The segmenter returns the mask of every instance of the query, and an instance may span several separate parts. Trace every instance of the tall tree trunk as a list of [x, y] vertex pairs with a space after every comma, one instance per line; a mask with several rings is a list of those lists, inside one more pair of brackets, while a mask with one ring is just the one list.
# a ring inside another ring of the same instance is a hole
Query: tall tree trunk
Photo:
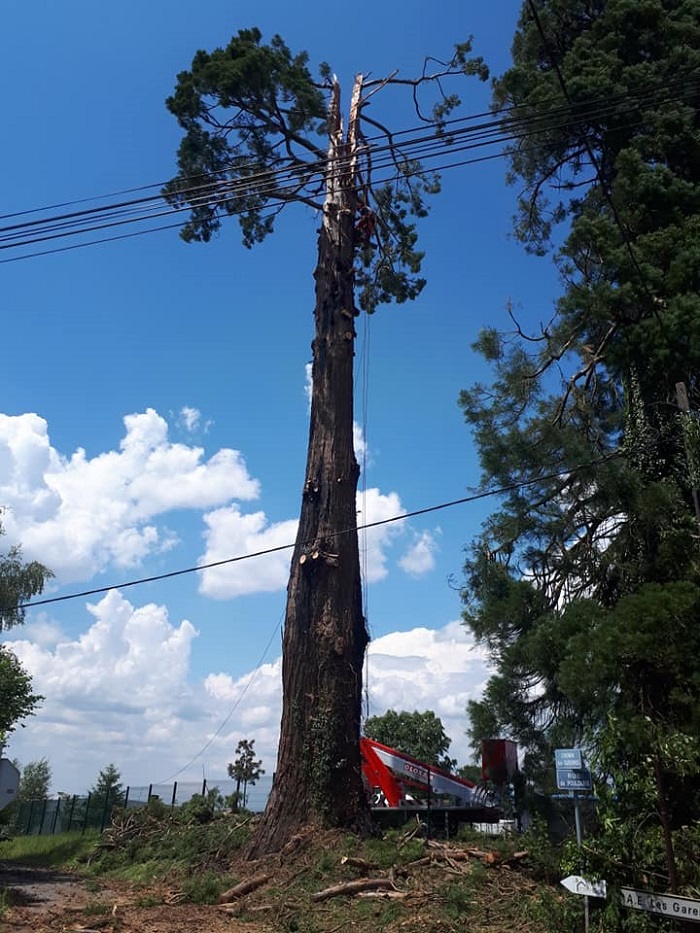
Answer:
[[249, 851], [251, 857], [278, 850], [302, 826], [339, 827], [361, 830], [369, 828], [369, 810], [362, 782], [359, 746], [363, 660], [368, 638], [363, 615], [356, 517], [356, 495], [359, 470], [353, 447], [354, 278], [353, 273], [356, 196], [354, 172], [355, 139], [354, 128], [361, 86], [359, 75], [353, 93], [347, 139], [343, 141], [337, 81], [334, 85], [329, 110], [329, 152], [323, 220], [319, 235], [313, 352], [313, 378], [308, 455], [297, 538], [290, 573], [283, 645], [283, 707], [277, 767], [268, 804]]

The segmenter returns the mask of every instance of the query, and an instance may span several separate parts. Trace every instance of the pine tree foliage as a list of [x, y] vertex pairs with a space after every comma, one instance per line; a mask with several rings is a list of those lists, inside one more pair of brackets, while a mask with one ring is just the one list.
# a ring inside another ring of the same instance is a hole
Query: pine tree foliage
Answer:
[[[175, 92], [165, 102], [185, 132], [178, 153], [178, 176], [165, 186], [164, 195], [174, 206], [191, 211], [181, 234], [186, 241], [209, 241], [227, 216], [238, 217], [245, 246], [251, 247], [273, 232], [276, 216], [292, 201], [321, 212], [328, 172], [348, 173], [349, 163], [341, 156], [337, 165], [328, 164], [328, 100], [333, 82], [329, 65], [321, 62], [316, 79], [310, 70], [307, 52], [293, 53], [277, 34], [266, 45], [258, 28], [239, 30], [226, 47], [196, 53], [190, 70], [179, 73]], [[417, 249], [416, 221], [427, 214], [426, 196], [439, 192], [439, 178], [422, 167], [381, 122], [363, 112], [370, 99], [376, 107], [375, 91], [395, 84], [412, 86], [419, 118], [449, 141], [445, 120], [461, 100], [456, 94], [443, 92], [441, 80], [473, 74], [485, 79], [487, 72], [482, 60], [469, 57], [470, 42], [458, 44], [449, 62], [434, 62], [416, 79], [389, 78], [364, 82], [366, 96], [360, 108], [359, 148], [355, 156], [360, 163], [354, 208], [366, 218], [358, 231], [355, 276], [360, 309], [371, 312], [381, 303], [414, 299], [426, 284], [420, 273], [423, 254]], [[434, 87], [436, 97], [425, 115], [419, 107], [418, 88]], [[372, 159], [374, 148], [381, 150], [381, 180], [374, 182]]]
[[[551, 321], [531, 334], [514, 318], [508, 331], [484, 330], [477, 347], [493, 368], [493, 382], [464, 391], [460, 403], [476, 437], [486, 486], [513, 486], [474, 544], [465, 568], [465, 619], [478, 639], [489, 648], [495, 669], [481, 702], [469, 704], [474, 742], [500, 730], [516, 738], [526, 751], [529, 773], [545, 790], [553, 785], [552, 746], [585, 742], [601, 776], [616, 779], [609, 798], [611, 825], [626, 827], [615, 840], [616, 854], [626, 864], [638, 866], [640, 850], [677, 885], [678, 831], [700, 815], [700, 745], [697, 740], [700, 703], [700, 631], [696, 621], [700, 586], [700, 516], [696, 515], [700, 352], [700, 19], [696, 3], [677, 0], [527, 0], [513, 44], [513, 66], [494, 83], [494, 102], [511, 116], [538, 118], [537, 131], [511, 144], [511, 180], [522, 186], [515, 231], [529, 251], [554, 256], [564, 288]], [[679, 409], [678, 384], [686, 386], [690, 411]], [[641, 800], [652, 801], [655, 820], [637, 810]]]
[[119, 806], [123, 804], [125, 797], [125, 793], [119, 770], [112, 762], [100, 771], [96, 782], [89, 791], [91, 798], [91, 807], [96, 808], [103, 804], [109, 807]]

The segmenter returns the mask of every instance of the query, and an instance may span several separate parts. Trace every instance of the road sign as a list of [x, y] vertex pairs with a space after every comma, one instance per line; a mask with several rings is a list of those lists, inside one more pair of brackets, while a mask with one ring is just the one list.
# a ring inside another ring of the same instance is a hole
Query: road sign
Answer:
[[571, 875], [564, 879], [560, 882], [566, 889], [573, 893], [586, 896], [593, 897], [605, 898], [607, 894], [606, 880], [590, 880], [578, 875]]
[[621, 888], [620, 893], [622, 906], [654, 913], [674, 918], [700, 923], [700, 900], [693, 899], [630, 889]]
[[557, 768], [556, 773], [557, 788], [564, 790], [590, 790], [592, 786], [591, 774], [589, 770], [584, 768], [572, 769], [561, 769]]
[[581, 769], [583, 766], [582, 754], [580, 748], [572, 748], [568, 749], [555, 749], [555, 765], [557, 770], [570, 769]]

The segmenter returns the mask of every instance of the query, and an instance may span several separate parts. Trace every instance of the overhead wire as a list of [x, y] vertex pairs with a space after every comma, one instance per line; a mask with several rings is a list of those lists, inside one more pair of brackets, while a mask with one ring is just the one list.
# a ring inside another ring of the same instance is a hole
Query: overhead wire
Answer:
[[[488, 135], [503, 136], [503, 126], [510, 126], [507, 136], [514, 135], [513, 128], [548, 121], [560, 115], [571, 118], [572, 106], [570, 102], [565, 106], [538, 112], [516, 120], [509, 124], [498, 116], [476, 126], [440, 133], [434, 131], [402, 144], [402, 148], [427, 142], [444, 145], [447, 138], [452, 140], [466, 134], [473, 137]], [[627, 93], [607, 98], [594, 109], [586, 111], [579, 105], [575, 116], [577, 122], [583, 119], [598, 119], [606, 115], [621, 102], [632, 100], [636, 96]], [[224, 166], [219, 170], [193, 177], [196, 183], [192, 188], [184, 187], [179, 191], [183, 196], [200, 191], [210, 192], [210, 187], [205, 181], [213, 181], [232, 166]], [[266, 179], [279, 179], [280, 173], [271, 168], [261, 172], [250, 174], [242, 185], [243, 189], [256, 188], [256, 182]], [[660, 94], [662, 100], [671, 99], [669, 92], [677, 84], [684, 84], [688, 77], [684, 76], [656, 88], [656, 93]], [[141, 204], [149, 201], [158, 203], [162, 202], [162, 193], [148, 197], [107, 206], [116, 208]], [[327, 163], [327, 157], [303, 165], [304, 172], [323, 171]], [[89, 210], [60, 216], [56, 220], [87, 215], [106, 210], [105, 208], [94, 208]], [[40, 224], [41, 220], [0, 228], [0, 232]], [[303, 166], [296, 165], [284, 171], [296, 179]], [[382, 146], [373, 145], [374, 152], [396, 148], [392, 141]], [[364, 137], [368, 145], [379, 139], [386, 139], [385, 135]], [[391, 140], [409, 131], [398, 131], [391, 134]], [[643, 100], [653, 88], [636, 95]], [[653, 102], [655, 97], [649, 96], [646, 102]], [[263, 189], [258, 184], [258, 190], [264, 193]]]
[[[491, 497], [505, 495], [536, 484], [568, 475], [577, 470], [581, 470], [600, 465], [622, 456], [622, 452], [615, 452], [610, 455], [546, 474], [542, 474], [501, 486], [475, 492], [467, 496], [451, 500], [371, 522], [365, 522], [333, 532], [327, 533], [326, 537], [331, 539], [413, 518]], [[286, 550], [292, 550], [296, 544], [292, 542], [245, 554], [140, 578], [129, 580], [68, 594], [24, 602], [17, 605], [14, 609], [23, 610], [83, 598], [112, 591], [164, 580], [274, 554]], [[306, 542], [309, 547], [314, 542]]]
[[[99, 238], [65, 246], [52, 248], [3, 259], [0, 259], [0, 265], [12, 263], [43, 256], [57, 254], [100, 244], [135, 238], [150, 233], [160, 232], [164, 230], [182, 228], [185, 224], [179, 220], [172, 223], [160, 225], [124, 234]], [[490, 155], [449, 163], [438, 167], [435, 171], [443, 171], [468, 165], [490, 161], [505, 157], [503, 152]], [[267, 212], [271, 215], [275, 213], [277, 208], [271, 209]], [[243, 212], [230, 212], [232, 216]], [[265, 212], [261, 212], [262, 216], [266, 217]], [[418, 174], [418, 170], [412, 174]]]
[[[218, 182], [218, 189], [213, 193], [214, 178], [224, 171], [214, 173], [207, 183], [182, 188], [178, 196], [188, 199], [186, 203], [162, 209], [163, 198], [161, 194], [44, 219], [0, 227], [0, 250], [32, 245], [53, 239], [80, 235], [130, 223], [136, 223], [189, 210], [201, 206], [225, 206], [245, 196], [285, 198], [289, 194], [291, 201], [302, 189], [299, 180], [301, 174], [308, 178], [323, 174], [327, 164], [323, 159], [303, 166], [292, 166], [280, 171], [268, 169], [242, 180]], [[485, 123], [449, 132], [450, 146], [446, 146], [445, 135], [434, 132], [415, 137], [402, 145], [398, 155], [392, 142], [373, 146], [374, 171], [390, 170], [390, 174], [377, 179], [375, 183], [385, 184], [422, 171], [422, 166], [413, 170], [402, 168], [415, 160], [433, 159], [447, 151], [456, 153], [526, 138], [546, 130], [554, 131], [564, 129], [583, 120], [596, 121], [608, 116], [623, 100], [629, 99], [631, 94], [606, 99], [594, 110], [574, 110], [572, 104], [512, 122], [505, 132], [503, 119], [493, 119]], [[640, 104], [651, 105], [678, 100], [669, 92], [688, 90], [687, 76], [677, 79], [677, 86], [668, 84], [634, 98]], [[467, 164], [470, 160], [438, 166], [435, 171]], [[569, 115], [564, 123], [551, 124], [552, 116]], [[85, 224], [88, 217], [103, 222]], [[227, 210], [227, 214], [245, 212], [245, 207], [238, 211]], [[142, 211], [147, 203], [151, 205], [148, 214]], [[499, 152], [493, 156], [499, 159], [504, 153]], [[30, 229], [35, 230], [32, 236], [26, 236]], [[377, 155], [383, 155], [383, 161], [377, 160]], [[152, 232], [161, 227], [142, 232]]]
[[[147, 198], [138, 198], [124, 204], [138, 204], [147, 200], [160, 201], [162, 197], [161, 191], [172, 179], [163, 181], [121, 189], [108, 193], [79, 198], [15, 212], [0, 214], [0, 221], [101, 200], [156, 189], [159, 192]], [[501, 126], [508, 114], [520, 110], [522, 105], [509, 104], [501, 107], [449, 119], [442, 122], [443, 138], [450, 135], [452, 131], [462, 124], [489, 117], [491, 122]], [[697, 69], [681, 69], [671, 81], [659, 83], [640, 84], [635, 93], [627, 91], [604, 99], [607, 104], [612, 105], [634, 98], [653, 90], [666, 90], [686, 81], [688, 77], [698, 76]], [[559, 95], [538, 101], [538, 107], [548, 109], [539, 111], [542, 117], [552, 117], [558, 114], [570, 113], [572, 104], [562, 105]], [[425, 129], [425, 122], [402, 130], [391, 131], [392, 140]], [[585, 104], [579, 101], [575, 103], [579, 119], [590, 118], [591, 113], [584, 110], [585, 106], [594, 107], [600, 102], [593, 99]], [[192, 176], [192, 181], [210, 179], [226, 170], [224, 166], [221, 170]], [[365, 136], [366, 142], [387, 138], [384, 132]], [[99, 208], [85, 211], [91, 213]]]
[[[504, 495], [535, 484], [571, 474], [572, 468], [551, 473], [516, 482], [488, 490], [483, 490], [464, 497], [362, 525], [335, 533], [332, 537], [380, 526], [400, 521], [493, 496]], [[16, 608], [25, 609], [97, 594], [204, 570], [293, 548], [295, 543], [267, 549], [249, 554], [171, 572], [62, 596], [33, 601], [21, 604]], [[162, 784], [169, 783], [189, 768], [199, 759], [221, 733], [230, 720], [259, 674], [274, 639], [282, 625], [283, 614], [273, 630], [249, 679], [222, 721], [198, 752], [173, 774], [157, 783]], [[614, 453], [607, 457], [581, 464], [572, 469], [581, 469], [602, 464], [622, 454]], [[365, 697], [366, 712], [365, 718], [369, 717], [369, 693], [366, 688]]]
[[273, 631], [250, 676], [236, 700], [218, 727], [199, 751], [181, 768], [163, 780], [156, 782], [158, 784], [168, 784], [193, 765], [208, 749], [222, 732], [245, 697], [248, 691], [257, 678], [275, 637], [282, 627], [284, 612]]

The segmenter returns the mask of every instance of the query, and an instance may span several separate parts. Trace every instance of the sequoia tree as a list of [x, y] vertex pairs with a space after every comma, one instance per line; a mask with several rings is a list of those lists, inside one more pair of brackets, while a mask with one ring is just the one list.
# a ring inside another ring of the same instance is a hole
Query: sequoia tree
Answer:
[[[414, 220], [427, 212], [423, 197], [438, 190], [438, 179], [425, 173], [390, 131], [363, 111], [371, 95], [394, 84], [410, 89], [417, 104], [422, 86], [435, 88], [435, 103], [429, 114], [418, 113], [431, 132], [443, 132], [445, 117], [459, 101], [455, 94], [443, 95], [441, 80], [470, 73], [486, 74], [481, 62], [468, 60], [469, 43], [458, 46], [450, 62], [427, 64], [417, 79], [354, 80], [346, 124], [342, 121], [340, 85], [326, 64], [320, 66], [320, 81], [313, 80], [306, 53], [293, 55], [279, 36], [263, 45], [258, 29], [241, 30], [224, 49], [196, 53], [190, 71], [182, 72], [167, 105], [185, 132], [178, 154], [179, 174], [164, 190], [172, 205], [192, 208], [182, 234], [186, 240], [207, 241], [228, 214], [238, 217], [246, 247], [270, 234], [279, 210], [294, 202], [320, 213], [315, 282], [312, 394], [308, 451], [297, 537], [291, 562], [283, 645], [283, 709], [277, 766], [270, 798], [251, 850], [252, 856], [277, 849], [300, 827], [308, 823], [362, 829], [368, 825], [369, 813], [362, 784], [359, 745], [362, 664], [368, 637], [363, 616], [356, 519], [356, 494], [359, 471], [353, 448], [353, 362], [356, 317], [381, 303], [413, 299], [424, 286]], [[371, 173], [377, 133], [382, 145], [383, 182]], [[363, 133], [367, 123], [376, 139], [372, 145]]]
[[[696, 3], [679, 0], [526, 0], [514, 38], [512, 67], [494, 83], [495, 101], [507, 129], [520, 128], [510, 148], [511, 178], [522, 186], [515, 232], [530, 252], [553, 255], [565, 287], [551, 320], [532, 333], [513, 317], [510, 331], [484, 330], [477, 347], [494, 368], [493, 384], [473, 386], [460, 400], [474, 430], [487, 488], [508, 488], [468, 558], [464, 591], [465, 617], [476, 637], [490, 649], [495, 671], [480, 702], [469, 705], [474, 741], [501, 730], [524, 746], [531, 777], [551, 788], [553, 745], [583, 742], [599, 771], [607, 855], [626, 867], [627, 881], [641, 881], [643, 871], [666, 871], [672, 890], [685, 880], [673, 851], [682, 843], [690, 853], [699, 841], [688, 830], [700, 817], [700, 561], [698, 525], [700, 366], [700, 20]], [[618, 869], [600, 863], [608, 878]]]

